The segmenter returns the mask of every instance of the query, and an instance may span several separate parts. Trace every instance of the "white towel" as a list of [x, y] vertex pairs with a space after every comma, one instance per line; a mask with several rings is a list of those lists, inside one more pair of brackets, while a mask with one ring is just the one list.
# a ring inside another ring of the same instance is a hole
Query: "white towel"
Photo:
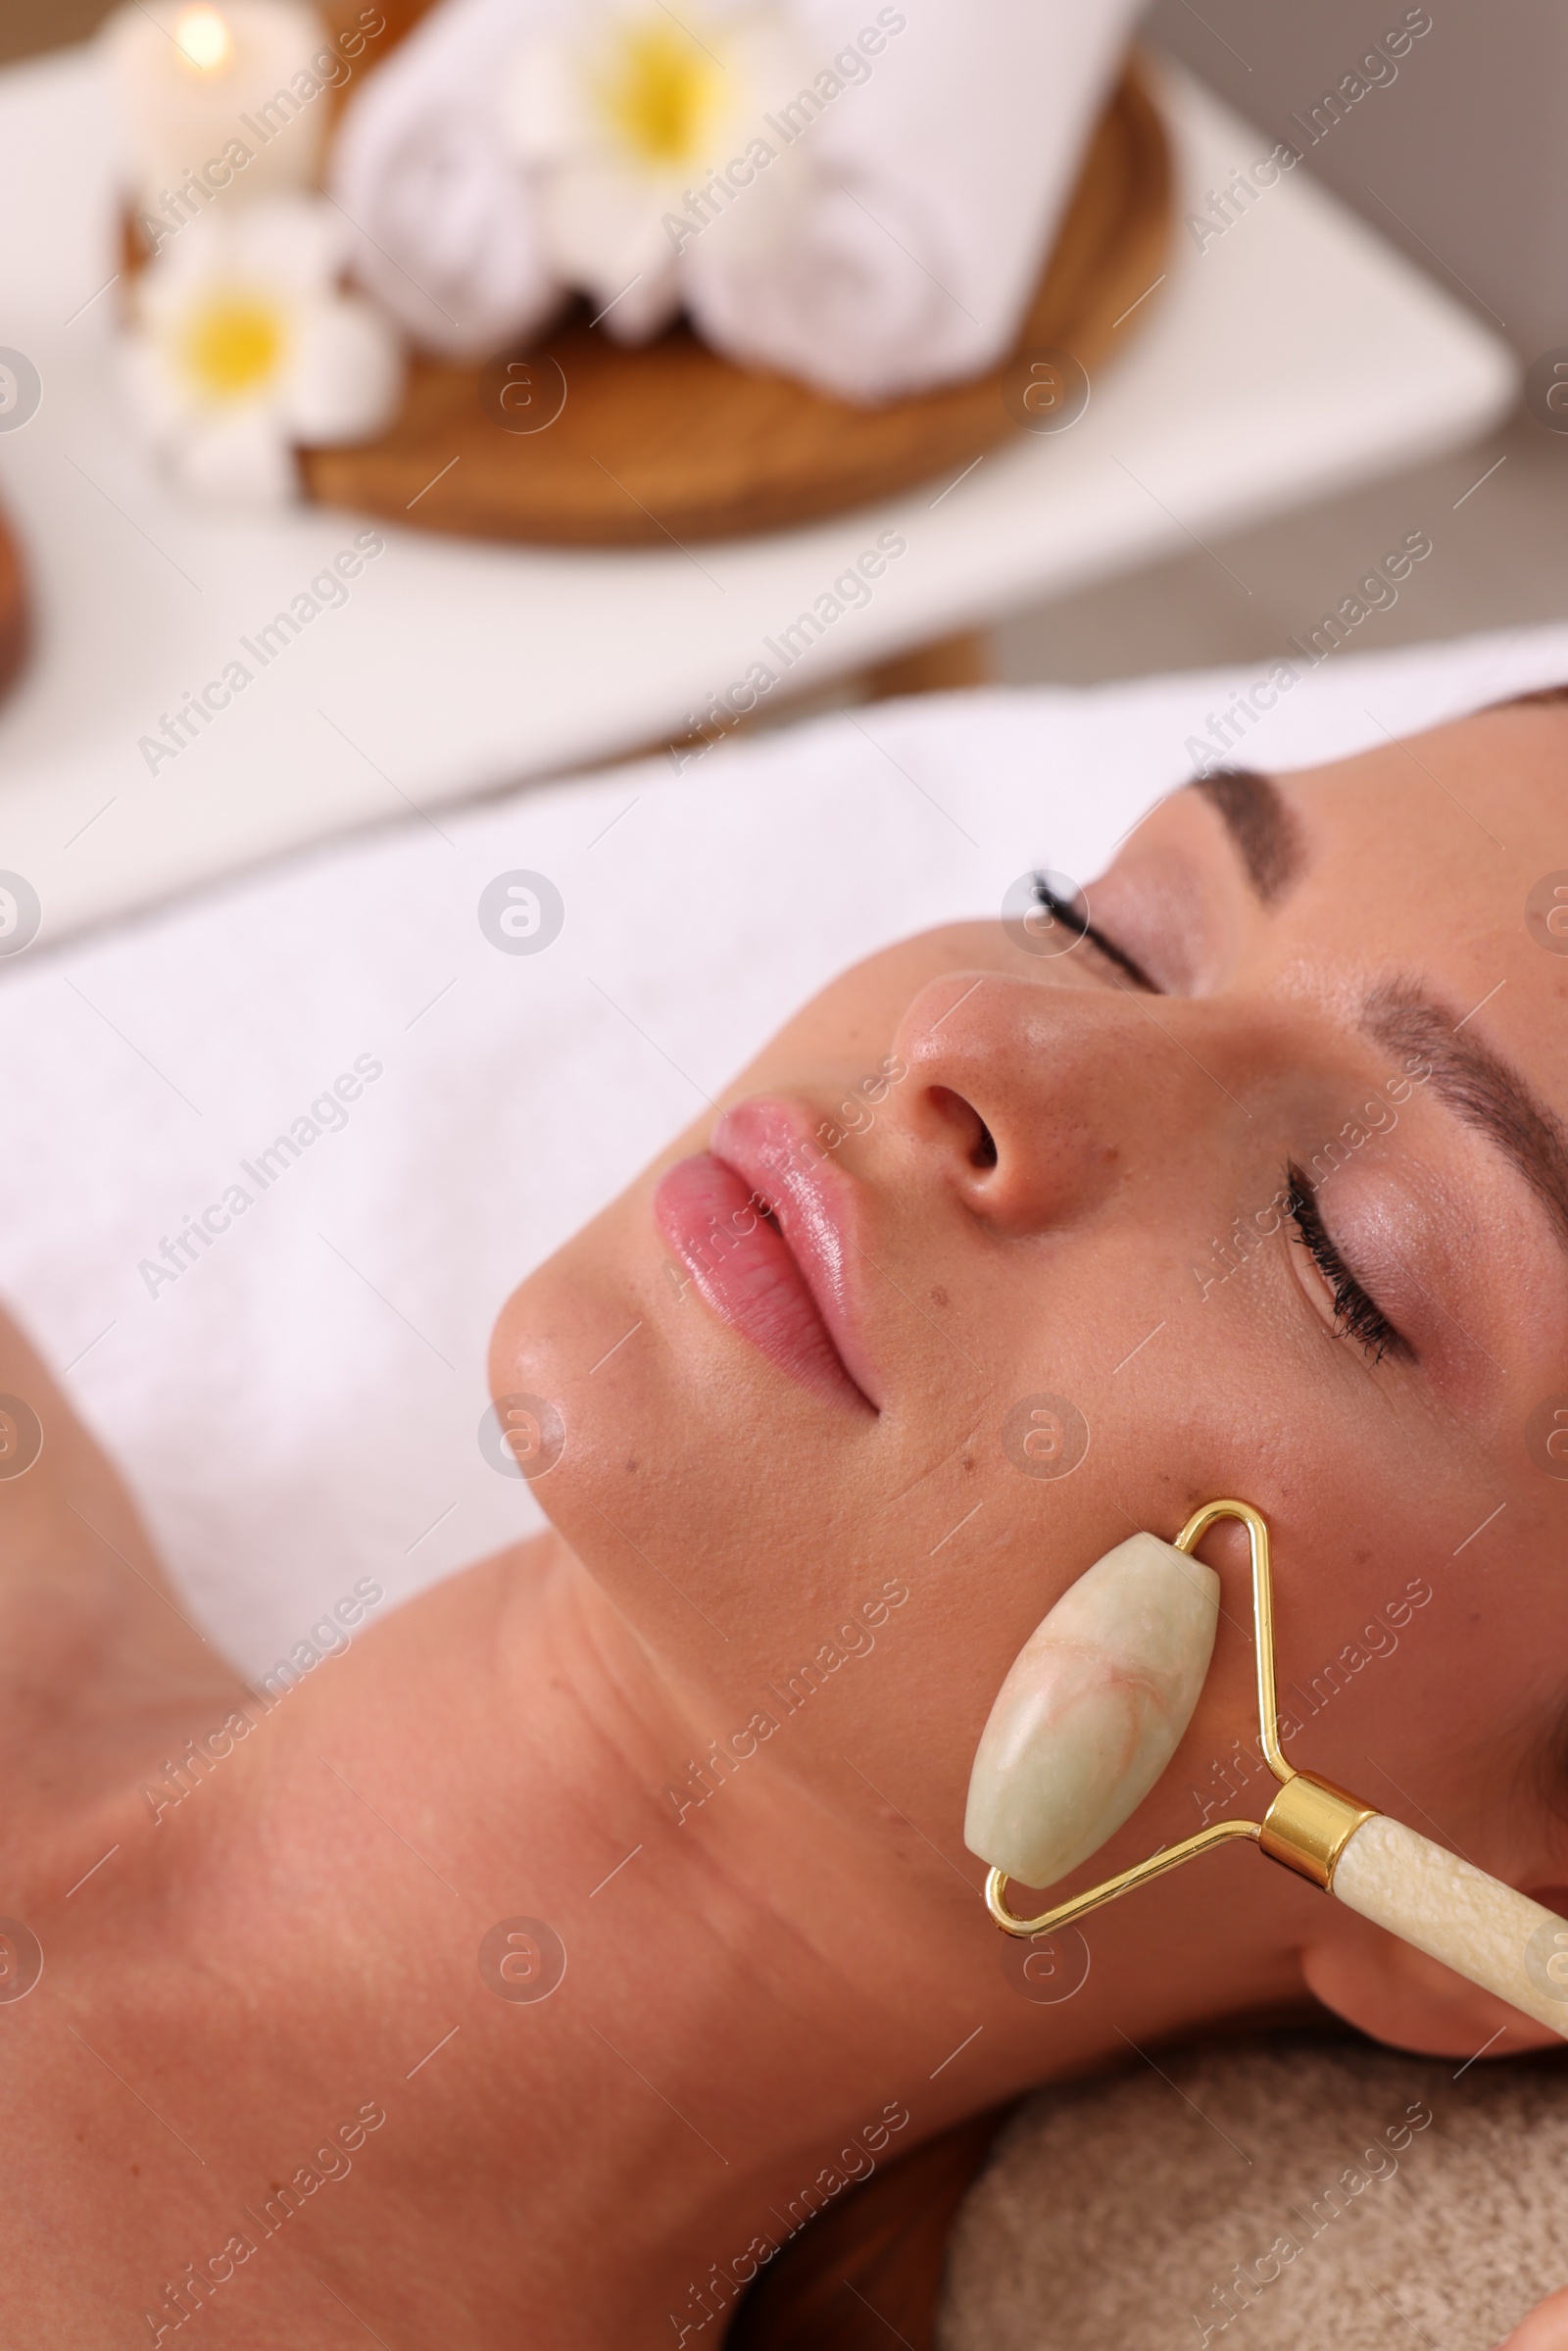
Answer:
[[548, 268], [540, 242], [536, 201], [502, 122], [498, 95], [507, 64], [529, 29], [554, 13], [554, 0], [444, 0], [350, 96], [329, 159], [329, 191], [359, 231], [356, 274], [422, 346], [455, 359], [481, 357], [525, 337], [560, 306], [564, 289]]
[[[853, 959], [924, 925], [998, 911], [1004, 889], [1038, 860], [1087, 879], [1152, 796], [1190, 771], [1186, 741], [1251, 677], [1237, 671], [1075, 692], [988, 693], [879, 707], [714, 749], [675, 781], [665, 759], [365, 835], [54, 952], [0, 961], [0, 1097], [21, 1146], [0, 1154], [0, 1285], [128, 1478], [192, 1613], [248, 1672], [263, 1673], [365, 1575], [395, 1598], [540, 1523], [532, 1490], [489, 1467], [478, 1445], [487, 1332], [510, 1288], [660, 1151], [806, 996]], [[1260, 720], [1241, 757], [1282, 767], [1334, 757], [1504, 694], [1568, 678], [1568, 626], [1324, 663]], [[492, 878], [520, 869], [548, 874], [565, 899], [565, 927], [544, 954], [499, 954], [479, 931], [477, 900]], [[174, 1278], [152, 1283], [140, 1269], [217, 1202], [213, 1236]], [[584, 1328], [583, 1345], [607, 1349], [624, 1334]]]
[[[858, 402], [878, 402], [973, 375], [1002, 358], [1014, 340], [1072, 188], [1084, 148], [1143, 0], [906, 0], [880, 9], [870, 0], [797, 0], [799, 27], [819, 74], [765, 133], [782, 152], [749, 196], [789, 172], [788, 202], [734, 203], [682, 251], [687, 302], [700, 329], [717, 349]], [[883, 44], [873, 58], [862, 54], [867, 27]]]
[[672, 37], [656, 0], [603, 0], [573, 11], [561, 0], [444, 0], [349, 101], [331, 160], [332, 192], [364, 234], [359, 274], [423, 344], [456, 356], [497, 350], [540, 325], [568, 282], [607, 310], [606, 332], [638, 341], [660, 330], [682, 301], [714, 349], [858, 402], [878, 402], [978, 372], [1007, 351], [1034, 289], [1140, 0], [781, 0], [766, 8], [720, 0], [679, 16], [724, 81], [713, 111], [721, 151], [659, 183], [620, 170], [590, 122], [604, 38], [645, 21]]

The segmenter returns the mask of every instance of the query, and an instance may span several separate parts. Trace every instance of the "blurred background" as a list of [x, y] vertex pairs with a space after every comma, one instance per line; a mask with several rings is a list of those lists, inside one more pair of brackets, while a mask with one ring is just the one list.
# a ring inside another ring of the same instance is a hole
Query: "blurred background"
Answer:
[[[1228, 536], [1181, 556], [1018, 612], [991, 631], [991, 668], [1002, 681], [1084, 683], [1152, 671], [1266, 659], [1336, 601], [1381, 547], [1413, 528], [1429, 531], [1438, 550], [1375, 622], [1375, 648], [1561, 616], [1568, 580], [1568, 434], [1552, 434], [1523, 412], [1485, 443]], [[1556, 0], [1492, 0], [1492, 6], [1443, 12], [1442, 38], [1419, 43], [1393, 84], [1373, 92], [1307, 152], [1307, 170], [1530, 361], [1568, 338], [1568, 155], [1561, 136], [1560, 94], [1568, 79], [1568, 15]], [[1301, 137], [1292, 124], [1401, 13], [1392, 0], [1158, 0], [1144, 22], [1143, 39], [1174, 56], [1273, 138]], [[104, 14], [100, 0], [0, 0], [0, 64], [88, 35]]]

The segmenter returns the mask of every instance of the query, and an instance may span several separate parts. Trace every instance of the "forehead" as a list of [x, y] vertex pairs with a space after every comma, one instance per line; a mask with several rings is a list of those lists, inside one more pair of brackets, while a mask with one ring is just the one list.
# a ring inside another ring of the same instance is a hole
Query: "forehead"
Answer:
[[1561, 705], [1510, 706], [1483, 711], [1415, 736], [1390, 740], [1352, 758], [1278, 779], [1313, 839], [1320, 857], [1340, 864], [1373, 854], [1391, 860], [1390, 883], [1406, 874], [1431, 886], [1457, 885], [1494, 911], [1514, 884], [1568, 858], [1568, 708]]

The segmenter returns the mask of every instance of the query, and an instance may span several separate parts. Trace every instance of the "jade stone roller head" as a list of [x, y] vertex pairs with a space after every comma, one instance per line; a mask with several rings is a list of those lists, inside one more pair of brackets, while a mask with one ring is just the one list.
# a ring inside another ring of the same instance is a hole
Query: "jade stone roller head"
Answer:
[[[1268, 1530], [1262, 1516], [1246, 1502], [1221, 1498], [1198, 1510], [1171, 1543], [1142, 1532], [1105, 1554], [1062, 1595], [1020, 1651], [992, 1707], [972, 1767], [964, 1828], [966, 1845], [989, 1865], [987, 1907], [1004, 1932], [1025, 1937], [1052, 1932], [1215, 1845], [1239, 1836], [1373, 1922], [1568, 2038], [1568, 1922], [1327, 1781], [1287, 1763], [1278, 1742]], [[1219, 1577], [1190, 1555], [1205, 1532], [1224, 1517], [1247, 1525], [1250, 1548], [1260, 1747], [1280, 1786], [1262, 1821], [1223, 1820], [1032, 1919], [1017, 1918], [1005, 1905], [1008, 1879], [1049, 1887], [1083, 1863], [1130, 1817], [1163, 1773], [1187, 1729], [1207, 1674], [1218, 1618]]]
[[1098, 1850], [1129, 1817], [1161, 1777], [1190, 1722], [1208, 1670], [1216, 1630], [1220, 1586], [1216, 1572], [1149, 1533], [1138, 1533], [1104, 1555], [1069, 1588], [1020, 1651], [993, 1706], [972, 1768], [964, 1829], [965, 1842], [976, 1854], [1030, 1886], [1051, 1886]]

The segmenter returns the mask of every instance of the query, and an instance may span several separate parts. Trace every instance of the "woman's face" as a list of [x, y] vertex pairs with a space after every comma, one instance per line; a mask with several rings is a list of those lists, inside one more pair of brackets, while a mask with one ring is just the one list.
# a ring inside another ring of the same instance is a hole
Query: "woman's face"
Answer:
[[[974, 924], [927, 935], [871, 959], [831, 986], [748, 1069], [720, 1107], [514, 1294], [492, 1349], [495, 1394], [547, 1398], [567, 1434], [538, 1496], [605, 1587], [706, 1703], [714, 1737], [768, 1715], [775, 1762], [820, 1783], [849, 1759], [936, 1839], [956, 1849], [970, 1760], [991, 1700], [1017, 1648], [1069, 1583], [1136, 1527], [1171, 1536], [1198, 1502], [1229, 1494], [1260, 1506], [1273, 1527], [1282, 1711], [1304, 1726], [1294, 1758], [1399, 1810], [1398, 1790], [1486, 1866], [1538, 1885], [1552, 1875], [1550, 1810], [1519, 1770], [1544, 1752], [1568, 1684], [1568, 1612], [1561, 1599], [1568, 1479], [1568, 910], [1552, 925], [1552, 875], [1568, 865], [1568, 709], [1515, 707], [1276, 783], [1221, 776], [1163, 802], [1088, 892], [1091, 933]], [[1184, 1749], [1125, 1839], [1127, 1855], [1196, 1827], [1217, 1764], [1253, 1727], [1245, 1554], [1221, 1533], [1205, 1548], [1227, 1586], [1216, 1664]]]

